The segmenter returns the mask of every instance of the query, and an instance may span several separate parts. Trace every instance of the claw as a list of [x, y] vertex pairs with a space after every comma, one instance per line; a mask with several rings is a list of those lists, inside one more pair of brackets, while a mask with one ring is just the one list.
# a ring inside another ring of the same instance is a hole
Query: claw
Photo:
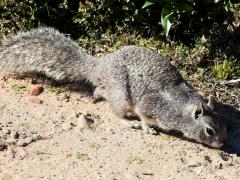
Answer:
[[155, 135], [157, 134], [157, 132], [154, 128], [148, 127], [142, 127], [144, 131], [148, 133], [148, 134]]
[[141, 125], [142, 123], [142, 129], [147, 133], [152, 135], [156, 135], [157, 133], [157, 131], [153, 128], [149, 127], [149, 125], [142, 121]]

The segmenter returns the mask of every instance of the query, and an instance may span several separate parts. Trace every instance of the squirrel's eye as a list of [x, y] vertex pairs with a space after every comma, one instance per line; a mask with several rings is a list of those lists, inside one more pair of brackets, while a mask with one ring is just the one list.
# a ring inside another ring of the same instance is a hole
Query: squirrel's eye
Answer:
[[215, 134], [213, 130], [209, 128], [206, 128], [206, 131], [207, 135], [212, 136], [216, 135]]

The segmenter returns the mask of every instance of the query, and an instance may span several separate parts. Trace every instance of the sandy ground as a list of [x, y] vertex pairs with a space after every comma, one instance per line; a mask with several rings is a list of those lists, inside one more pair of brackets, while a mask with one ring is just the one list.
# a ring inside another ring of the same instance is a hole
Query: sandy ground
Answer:
[[[235, 154], [240, 152], [239, 141], [240, 137], [237, 132], [230, 133], [230, 137], [235, 137], [229, 140], [228, 147], [223, 150], [217, 150], [171, 136], [162, 133], [158, 135], [151, 135], [147, 134], [141, 130], [130, 129], [123, 124], [118, 119], [112, 112], [108, 104], [105, 101], [94, 103], [92, 97], [85, 93], [66, 91], [56, 95], [57, 89], [45, 87], [45, 91], [40, 95], [36, 97], [30, 95], [29, 91], [34, 85], [25, 80], [17, 80], [0, 76], [0, 176], [3, 180], [24, 179], [67, 179], [71, 180], [84, 179], [130, 180], [141, 179], [145, 180], [150, 179], [162, 180], [187, 179], [210, 179], [225, 180], [240, 179], [240, 158]], [[239, 129], [237, 125], [233, 127]]]

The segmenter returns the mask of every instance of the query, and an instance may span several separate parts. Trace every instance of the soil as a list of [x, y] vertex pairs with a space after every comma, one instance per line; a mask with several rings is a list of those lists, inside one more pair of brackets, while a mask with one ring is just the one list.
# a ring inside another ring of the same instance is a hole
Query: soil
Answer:
[[[147, 180], [154, 179], [159, 180], [204, 179], [231, 180], [240, 178], [240, 157], [236, 154], [240, 154], [240, 141], [239, 124], [234, 125], [229, 131], [229, 139], [226, 147], [222, 150], [211, 149], [200, 144], [191, 142], [172, 136], [161, 133], [157, 135], [150, 135], [141, 130], [134, 129], [130, 129], [123, 124], [111, 111], [109, 104], [104, 101], [99, 102], [95, 102], [89, 93], [64, 90], [40, 84], [32, 84], [26, 79], [22, 80], [16, 79], [1, 75], [0, 78], [0, 176], [3, 180], [28, 179], [52, 179], [63, 180], [67, 179], [72, 180], [83, 179], [136, 180], [140, 179]], [[37, 86], [44, 87], [44, 91], [38, 96], [30, 95], [31, 89]]]

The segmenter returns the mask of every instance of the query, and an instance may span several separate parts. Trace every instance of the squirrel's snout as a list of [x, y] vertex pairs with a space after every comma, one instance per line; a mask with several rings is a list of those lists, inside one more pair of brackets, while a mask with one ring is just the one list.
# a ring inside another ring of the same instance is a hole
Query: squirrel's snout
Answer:
[[217, 137], [215, 142], [213, 143], [213, 147], [218, 148], [222, 148], [225, 144], [227, 140], [227, 136], [220, 136], [222, 137]]

